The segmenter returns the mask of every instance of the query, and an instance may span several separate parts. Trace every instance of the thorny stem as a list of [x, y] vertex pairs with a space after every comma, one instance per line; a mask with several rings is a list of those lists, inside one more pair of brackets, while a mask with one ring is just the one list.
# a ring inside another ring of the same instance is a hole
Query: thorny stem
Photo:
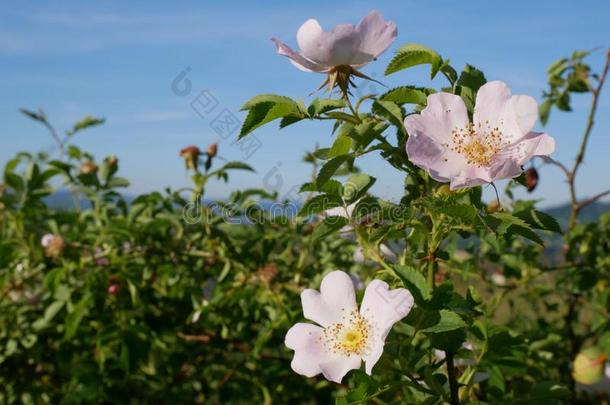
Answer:
[[353, 115], [360, 124], [362, 121], [357, 111], [353, 106], [350, 100], [348, 95], [344, 95], [344, 99]]

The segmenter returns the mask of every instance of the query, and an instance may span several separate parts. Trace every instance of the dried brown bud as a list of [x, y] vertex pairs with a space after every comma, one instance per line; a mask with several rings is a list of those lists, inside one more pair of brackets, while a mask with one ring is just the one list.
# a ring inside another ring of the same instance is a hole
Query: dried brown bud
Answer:
[[65, 241], [62, 236], [54, 234], [45, 234], [41, 240], [41, 244], [45, 251], [45, 255], [50, 258], [55, 259], [59, 257], [62, 253], [65, 247]]
[[5, 190], [5, 186], [2, 184], [0, 184], [0, 197], [4, 195]]
[[213, 143], [208, 146], [207, 151], [208, 156], [213, 157], [214, 157], [217, 155], [218, 147], [217, 143]]
[[532, 167], [532, 168], [526, 170], [524, 174], [526, 186], [528, 192], [532, 192], [536, 187], [538, 183], [539, 177], [538, 173], [536, 169]]
[[267, 264], [258, 270], [257, 275], [259, 279], [263, 281], [268, 283], [272, 281], [276, 276], [278, 273], [278, 269], [276, 265], [272, 263]]
[[90, 174], [94, 174], [96, 173], [98, 169], [97, 165], [91, 161], [87, 160], [81, 164], [80, 171], [82, 174], [86, 175]]
[[192, 145], [187, 147], [186, 147], [181, 150], [179, 155], [184, 158], [187, 169], [192, 169], [197, 170], [198, 166], [198, 160], [201, 153], [200, 149], [196, 146]]

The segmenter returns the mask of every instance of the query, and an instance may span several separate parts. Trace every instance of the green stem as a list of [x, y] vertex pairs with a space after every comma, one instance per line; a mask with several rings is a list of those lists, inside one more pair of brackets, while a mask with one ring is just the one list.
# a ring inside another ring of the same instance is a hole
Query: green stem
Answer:
[[454, 365], [453, 354], [452, 352], [446, 352], [446, 359], [448, 376], [450, 389], [451, 405], [460, 405], [459, 393], [458, 388], [459, 388], [458, 383], [456, 377], [456, 370]]

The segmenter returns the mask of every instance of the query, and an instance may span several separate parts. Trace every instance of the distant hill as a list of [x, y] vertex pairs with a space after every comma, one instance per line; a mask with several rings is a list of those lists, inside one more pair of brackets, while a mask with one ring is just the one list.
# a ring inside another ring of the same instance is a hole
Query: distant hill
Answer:
[[[74, 203], [68, 190], [63, 189], [58, 191], [51, 195], [45, 198], [45, 201], [51, 208], [59, 210], [68, 210], [74, 208]], [[597, 220], [602, 213], [610, 212], [610, 203], [602, 203], [596, 202], [583, 209], [579, 217], [581, 221], [588, 222]], [[545, 209], [543, 211], [553, 216], [559, 222], [562, 227], [566, 226], [568, 222], [571, 210], [569, 202], [557, 206]], [[85, 208], [89, 207], [89, 203], [85, 200], [81, 200], [81, 208]], [[133, 200], [133, 196], [125, 195], [124, 197], [128, 202]]]
[[[603, 213], [610, 212], [610, 203], [602, 203], [596, 202], [586, 207], [580, 212], [579, 216], [580, 222], [587, 222], [596, 221]], [[542, 210], [555, 218], [564, 229], [567, 225], [571, 211], [570, 203], [564, 203], [564, 204]]]

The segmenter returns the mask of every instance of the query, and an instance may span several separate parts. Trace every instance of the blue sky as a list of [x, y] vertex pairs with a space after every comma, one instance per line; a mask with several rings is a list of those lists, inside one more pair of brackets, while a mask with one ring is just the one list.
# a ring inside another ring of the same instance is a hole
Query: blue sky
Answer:
[[[78, 136], [75, 143], [100, 158], [115, 153], [120, 159], [120, 172], [132, 182], [131, 192], [143, 192], [170, 186], [175, 189], [189, 184], [179, 153], [181, 147], [219, 142], [220, 155], [230, 160], [241, 160], [245, 153], [230, 139], [222, 139], [211, 127], [212, 120], [223, 110], [243, 120], [239, 106], [250, 97], [262, 93], [277, 93], [310, 101], [316, 96], [309, 96], [324, 78], [319, 74], [301, 72], [276, 53], [270, 38], [274, 36], [294, 46], [296, 29], [308, 18], [317, 18], [327, 30], [337, 23], [356, 23], [373, 8], [398, 23], [398, 39], [386, 54], [363, 71], [390, 86], [405, 84], [436, 86], [444, 85], [442, 78], [429, 81], [427, 67], [418, 67], [383, 79], [382, 72], [398, 45], [412, 41], [432, 47], [459, 69], [467, 62], [485, 71], [487, 78], [505, 80], [515, 93], [528, 93], [539, 100], [546, 81], [545, 72], [551, 62], [576, 50], [610, 46], [610, 3], [605, 0], [572, 2], [542, 1], [483, 2], [419, 1], [334, 2], [311, 0], [307, 2], [234, 1], [214, 2], [109, 1], [97, 2], [56, 1], [42, 2], [5, 2], [0, 18], [0, 165], [20, 150], [48, 150], [53, 144], [43, 128], [19, 115], [18, 107], [42, 108], [59, 129], [66, 129], [85, 114], [107, 117], [107, 124]], [[327, 146], [332, 142], [328, 125], [304, 123], [279, 132], [274, 124], [254, 132], [261, 145], [247, 160], [258, 172], [236, 174], [228, 185], [219, 183], [211, 185], [208, 196], [225, 197], [230, 190], [246, 187], [276, 187], [282, 196], [309, 178], [309, 168], [300, 161], [303, 153], [316, 145]], [[610, 148], [610, 92], [609, 88], [603, 93], [586, 163], [579, 175], [579, 193], [584, 197], [610, 187], [607, 156]], [[573, 113], [553, 112], [546, 131], [558, 140], [555, 158], [569, 163], [573, 160], [585, 123], [589, 98], [575, 97]], [[403, 180], [376, 155], [363, 160], [361, 167], [378, 178], [374, 193], [387, 198], [396, 198], [401, 194]], [[532, 196], [551, 206], [569, 198], [560, 172], [552, 167], [541, 167], [541, 184]], [[202, 117], [191, 108], [192, 101], [203, 91], [218, 102], [215, 109]], [[175, 95], [171, 83], [185, 68], [193, 89], [187, 96]], [[599, 71], [603, 62], [603, 51], [598, 51], [589, 62]], [[363, 82], [363, 92], [384, 91], [381, 86]]]

